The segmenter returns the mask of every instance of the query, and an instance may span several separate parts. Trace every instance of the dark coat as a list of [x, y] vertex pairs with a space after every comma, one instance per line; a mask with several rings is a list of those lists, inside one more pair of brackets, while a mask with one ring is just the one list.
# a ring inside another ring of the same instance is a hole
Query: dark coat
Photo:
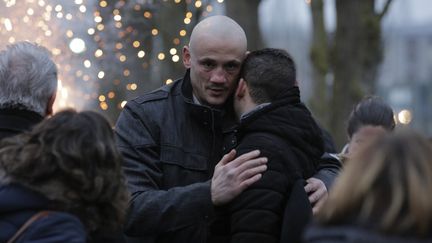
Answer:
[[[294, 87], [288, 91], [285, 97], [249, 114], [242, 119], [235, 136], [238, 143], [237, 150], [238, 156], [258, 148], [262, 155], [268, 158], [267, 171], [263, 173], [262, 178], [248, 188], [230, 204], [231, 222], [231, 242], [264, 242], [268, 243], [279, 242], [281, 229], [285, 207], [295, 182], [300, 179], [307, 179], [314, 175], [318, 166], [323, 150], [323, 142], [320, 129], [315, 122], [307, 108], [301, 103], [298, 88]], [[295, 222], [306, 221], [311, 214], [307, 212], [299, 215], [291, 214], [286, 215], [290, 221]], [[299, 186], [304, 195], [299, 203], [310, 210], [310, 205], [302, 185]]]
[[0, 140], [4, 138], [12, 136], [29, 130], [35, 125], [42, 121], [43, 117], [38, 113], [26, 110], [12, 109], [0, 109]]
[[115, 130], [118, 146], [124, 157], [124, 170], [132, 197], [125, 231], [128, 236], [141, 237], [141, 242], [206, 242], [211, 236], [207, 226], [215, 214], [211, 199], [210, 188], [210, 183], [215, 165], [222, 156], [223, 122], [234, 121], [227, 115], [232, 114], [194, 103], [192, 97], [192, 89], [188, 72], [184, 78], [150, 93], [129, 101], [120, 115]]
[[[41, 195], [17, 184], [12, 184], [8, 185], [0, 185], [0, 242], [5, 242], [10, 239], [23, 224], [33, 215], [43, 210], [49, 210], [49, 200]], [[17, 243], [24, 242], [38, 242], [42, 243], [61, 242], [74, 242], [79, 243], [86, 242], [86, 233], [84, 227], [78, 218], [70, 214], [56, 211], [52, 211], [46, 216], [37, 220], [32, 224], [27, 229], [18, 240]]]
[[[225, 134], [229, 134], [232, 130], [234, 123], [234, 118], [230, 101], [226, 106], [229, 110], [222, 111], [206, 106], [193, 103], [189, 71], [185, 77], [150, 93], [143, 95], [128, 102], [118, 119], [115, 130], [118, 147], [124, 158], [123, 168], [128, 182], [128, 187], [132, 197], [129, 207], [129, 212], [125, 228], [126, 235], [137, 238], [139, 242], [217, 242], [212, 232], [213, 222], [220, 217], [221, 210], [214, 208], [211, 201], [210, 184], [215, 166], [225, 152], [228, 151], [227, 147], [223, 148], [224, 138], [229, 139]], [[337, 166], [330, 163], [328, 169], [324, 166], [317, 177], [325, 181], [332, 181], [338, 170]]]
[[303, 242], [306, 243], [432, 243], [432, 237], [422, 238], [417, 237], [413, 236], [406, 236], [386, 235], [382, 233], [379, 233], [370, 229], [366, 229], [358, 227], [345, 225], [337, 226], [324, 226], [312, 225], [306, 229]]

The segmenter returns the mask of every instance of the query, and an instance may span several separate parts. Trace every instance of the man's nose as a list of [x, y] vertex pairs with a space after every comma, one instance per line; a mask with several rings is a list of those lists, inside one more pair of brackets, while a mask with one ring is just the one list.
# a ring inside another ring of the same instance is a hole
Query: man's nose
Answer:
[[218, 67], [220, 68], [215, 69], [212, 73], [210, 81], [214, 83], [225, 83], [227, 79], [226, 78], [226, 74], [222, 67]]

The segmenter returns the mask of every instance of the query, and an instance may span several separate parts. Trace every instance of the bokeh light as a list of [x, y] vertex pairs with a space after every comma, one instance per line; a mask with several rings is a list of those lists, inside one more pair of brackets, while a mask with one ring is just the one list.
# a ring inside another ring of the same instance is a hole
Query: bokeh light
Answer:
[[[50, 51], [58, 67], [58, 81], [59, 85], [55, 107], [55, 111], [67, 107], [73, 107], [79, 109], [99, 109], [107, 114], [118, 112], [125, 106], [127, 100], [161, 85], [173, 82], [173, 76], [168, 77], [161, 71], [162, 65], [175, 65], [184, 70], [180, 61], [181, 48], [187, 43], [187, 36], [193, 24], [202, 16], [212, 11], [213, 7], [209, 1], [199, 0], [192, 1], [186, 0], [175, 0], [169, 3], [183, 11], [177, 21], [169, 21], [169, 24], [176, 27], [169, 30], [160, 26], [157, 12], [162, 5], [153, 1], [132, 1], [118, 0], [114, 1], [100, 0], [75, 0], [71, 1], [51, 0], [0, 0], [0, 48], [3, 49], [8, 44], [26, 40], [45, 46]], [[148, 78], [156, 75], [157, 83]]]
[[411, 122], [413, 117], [411, 111], [410, 111], [406, 109], [399, 111], [397, 118], [398, 116], [398, 121], [402, 124], [406, 125], [410, 123]]
[[[78, 54], [84, 52], [86, 48], [85, 42], [81, 39], [79, 38], [76, 38], [72, 39], [69, 45], [69, 46], [72, 51], [73, 52]], [[72, 33], [71, 31], [70, 33]]]

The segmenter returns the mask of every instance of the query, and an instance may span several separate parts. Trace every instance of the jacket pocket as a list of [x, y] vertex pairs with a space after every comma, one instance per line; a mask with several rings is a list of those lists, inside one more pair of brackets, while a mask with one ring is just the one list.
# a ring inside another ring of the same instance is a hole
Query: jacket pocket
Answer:
[[210, 178], [208, 166], [208, 157], [192, 152], [186, 151], [181, 148], [169, 145], [161, 145], [160, 159], [162, 166], [164, 177], [164, 187], [168, 188], [178, 186], [183, 186], [199, 182], [204, 182]]

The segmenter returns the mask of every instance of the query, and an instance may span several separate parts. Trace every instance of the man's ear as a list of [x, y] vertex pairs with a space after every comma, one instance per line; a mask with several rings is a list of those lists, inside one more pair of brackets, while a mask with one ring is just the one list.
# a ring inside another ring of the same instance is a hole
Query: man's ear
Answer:
[[247, 85], [244, 79], [242, 78], [241, 78], [238, 83], [237, 90], [236, 88], [235, 96], [239, 98], [243, 98], [244, 97], [246, 93]]
[[183, 63], [185, 67], [185, 68], [189, 68], [191, 67], [190, 58], [191, 60], [190, 50], [189, 46], [184, 46], [183, 49]]
[[53, 107], [56, 97], [56, 92], [54, 92], [49, 99], [49, 101], [48, 101], [45, 113], [46, 113], [46, 116], [49, 116], [53, 114]]

